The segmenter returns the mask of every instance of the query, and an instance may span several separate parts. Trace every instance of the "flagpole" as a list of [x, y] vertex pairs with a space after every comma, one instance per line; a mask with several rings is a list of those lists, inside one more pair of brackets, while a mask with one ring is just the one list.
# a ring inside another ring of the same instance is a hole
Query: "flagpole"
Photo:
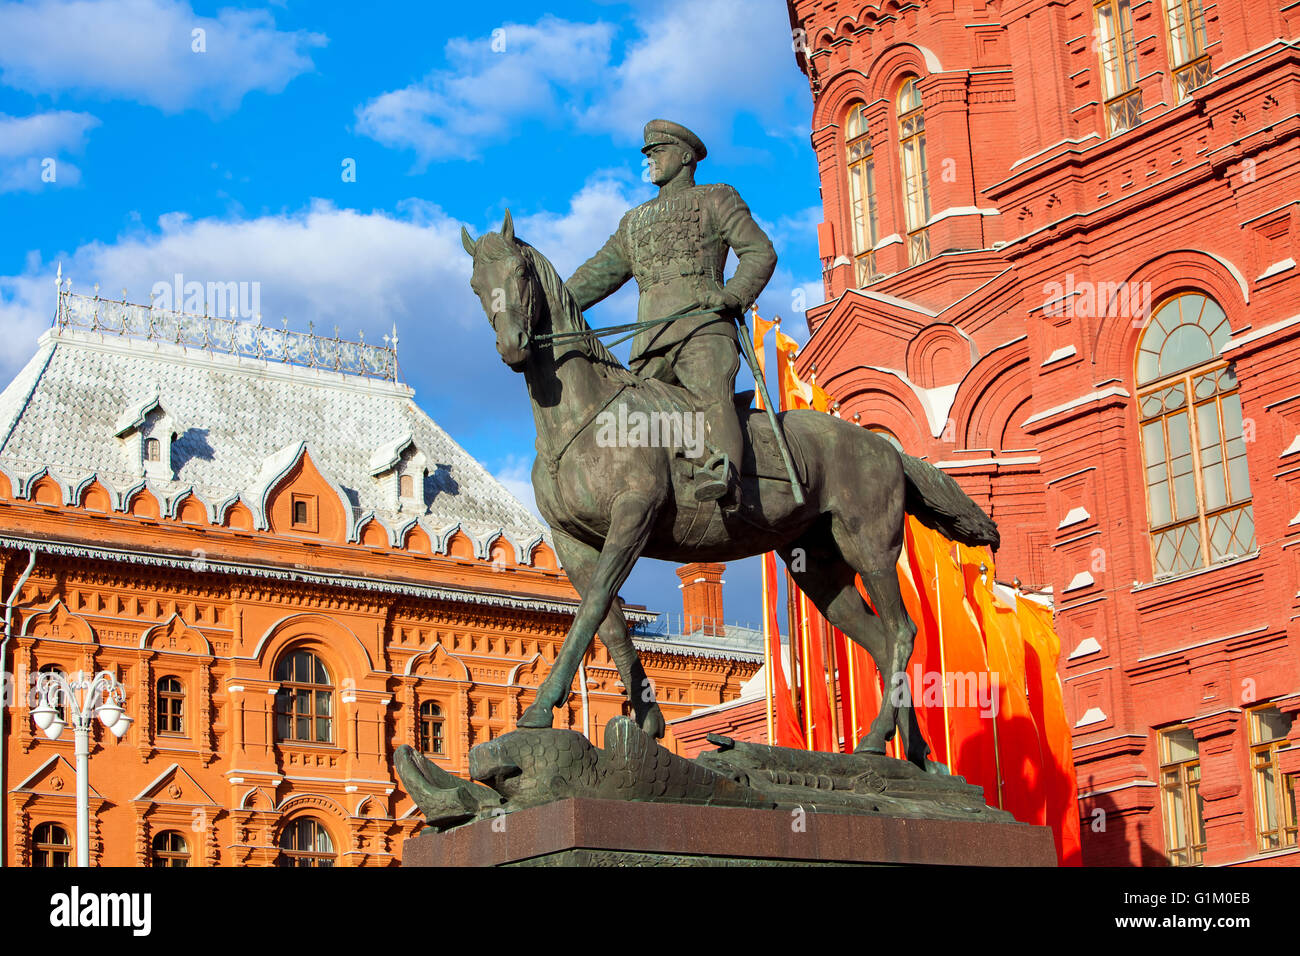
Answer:
[[[990, 671], [990, 678], [996, 681], [996, 708], [993, 717], [993, 739], [997, 788], [998, 809], [1004, 809], [1003, 786], [1002, 773], [1000, 763], [1000, 751], [997, 716], [1001, 711], [1001, 683], [997, 676]], [[986, 667], [988, 659], [988, 637], [986, 631], [987, 623], [981, 615], [981, 636], [984, 642]], [[988, 587], [986, 566], [981, 562], [980, 582], [982, 587]], [[993, 609], [992, 601], [987, 601], [989, 609]]]
[[852, 747], [855, 752], [859, 741], [857, 709], [856, 672], [856, 644], [845, 635], [846, 657], [848, 663], [849, 701], [849, 715], [851, 730], [850, 735]]
[[767, 733], [769, 745], [776, 746], [777, 742], [774, 733], [774, 678], [771, 649], [770, 618], [766, 557], [761, 558], [762, 604], [763, 622], [762, 626], [764, 650], [765, 684], [765, 702]]
[[811, 691], [810, 652], [805, 594], [799, 590], [797, 602], [802, 658], [804, 716], [806, 747], [810, 751], [815, 749], [813, 733], [813, 718], [811, 702]]
[[941, 693], [942, 697], [946, 754], [949, 768], [954, 774], [957, 770], [951, 743], [951, 736], [947, 694], [947, 674], [943, 636], [941, 588], [939, 578], [938, 552], [935, 548], [934, 580], [936, 615], [936, 626], [940, 657], [941, 675]]
[[835, 641], [830, 623], [818, 611], [818, 638], [823, 647], [823, 657], [827, 665], [825, 678], [832, 721], [832, 752], [839, 752], [843, 718], [838, 700], [838, 661], [835, 654]]
[[[774, 732], [775, 722], [774, 710], [775, 704], [775, 690], [773, 664], [773, 656], [771, 648], [769, 596], [767, 573], [767, 555], [761, 558], [764, 651], [766, 718], [769, 745], [777, 746]], [[752, 333], [742, 332], [742, 334], [752, 334], [757, 340], [754, 350], [757, 367], [765, 374], [765, 352], [761, 349], [762, 343], [759, 333], [759, 318], [756, 304], [752, 304], [751, 312], [755, 325]], [[756, 402], [760, 410], [764, 408], [763, 389], [756, 389]], [[775, 595], [771, 595], [771, 600], [775, 602]], [[777, 638], [779, 654], [779, 632]], [[774, 588], [777, 582], [773, 580], [772, 584]]]

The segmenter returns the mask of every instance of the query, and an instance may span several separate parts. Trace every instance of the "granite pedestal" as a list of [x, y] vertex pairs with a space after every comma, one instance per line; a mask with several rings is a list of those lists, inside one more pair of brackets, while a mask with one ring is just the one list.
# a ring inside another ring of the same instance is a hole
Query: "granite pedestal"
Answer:
[[906, 818], [864, 814], [759, 809], [580, 798], [569, 798], [460, 826], [443, 833], [428, 831], [404, 843], [403, 866], [724, 866], [881, 865], [1050, 866], [1057, 864], [1050, 829], [1016, 823], [969, 820]]

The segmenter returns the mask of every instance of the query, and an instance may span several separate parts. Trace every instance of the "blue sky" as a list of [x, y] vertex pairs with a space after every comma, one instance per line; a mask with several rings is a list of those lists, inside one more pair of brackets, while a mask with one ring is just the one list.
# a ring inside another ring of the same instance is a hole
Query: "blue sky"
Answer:
[[[485, 317], [468, 288], [469, 268], [458, 231], [496, 229], [509, 206], [519, 235], [541, 249], [566, 275], [600, 247], [626, 209], [653, 196], [638, 153], [644, 121], [662, 116], [691, 126], [709, 146], [697, 180], [734, 184], [774, 241], [780, 264], [758, 307], [802, 342], [804, 307], [822, 299], [815, 225], [822, 219], [816, 165], [808, 139], [811, 96], [792, 54], [785, 4], [781, 0], [551, 3], [482, 2], [455, 6], [425, 2], [213, 4], [172, 0], [0, 0], [0, 341], [0, 379], [7, 381], [28, 358], [54, 311], [54, 270], [60, 261], [76, 292], [92, 288], [147, 303], [150, 288], [180, 272], [190, 281], [258, 283], [264, 320], [376, 339], [397, 325], [401, 369], [422, 407], [527, 503], [534, 431], [522, 380], [499, 362]], [[671, 565], [646, 560], [622, 591], [625, 599], [679, 615], [681, 604]], [[730, 567], [725, 596], [728, 620], [758, 623], [757, 562]], [[634, 282], [588, 314], [596, 326], [630, 321], [635, 305]]]

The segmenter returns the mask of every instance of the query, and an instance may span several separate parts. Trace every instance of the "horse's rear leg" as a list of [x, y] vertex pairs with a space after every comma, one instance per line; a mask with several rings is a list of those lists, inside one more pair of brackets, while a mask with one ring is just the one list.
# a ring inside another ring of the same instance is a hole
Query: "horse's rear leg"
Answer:
[[885, 570], [859, 572], [864, 586], [885, 627], [892, 635], [890, 642], [891, 655], [888, 666], [880, 668], [886, 682], [880, 715], [858, 750], [883, 754], [885, 744], [896, 728], [906, 759], [923, 769], [939, 771], [941, 766], [927, 759], [930, 749], [920, 729], [905, 670], [913, 653], [916, 627], [906, 612], [899, 587], [896, 568]]
[[[829, 622], [870, 654], [878, 669], [884, 674], [890, 662], [890, 636], [883, 624], [870, 610], [858, 592], [855, 584], [856, 572], [846, 561], [824, 530], [810, 532], [781, 551], [782, 558], [790, 568], [796, 584]], [[873, 722], [870, 733], [863, 741], [878, 738], [883, 741], [892, 736], [894, 731], [894, 714], [883, 707]]]
[[[609, 612], [596, 632], [609, 651], [626, 689], [634, 718], [643, 731], [657, 738], [662, 738], [667, 727], [630, 635], [620, 603], [613, 600]], [[600, 554], [597, 549], [575, 539], [558, 529], [552, 529], [557, 553], [567, 576], [581, 597], [586, 599]]]
[[[868, 736], [858, 746], [861, 751], [883, 753], [885, 745], [896, 729], [906, 758], [919, 767], [934, 772], [947, 772], [943, 766], [928, 760], [930, 749], [919, 727], [906, 670], [913, 652], [917, 627], [906, 612], [898, 581], [896, 564], [902, 541], [902, 512], [890, 509], [868, 522], [846, 522], [836, 516], [831, 525], [834, 542], [851, 566], [856, 570], [888, 636], [889, 660], [880, 669], [885, 682], [881, 711]], [[874, 540], [881, 542], [877, 553], [873, 553], [869, 543]], [[894, 526], [898, 529], [897, 535], [887, 533]]]

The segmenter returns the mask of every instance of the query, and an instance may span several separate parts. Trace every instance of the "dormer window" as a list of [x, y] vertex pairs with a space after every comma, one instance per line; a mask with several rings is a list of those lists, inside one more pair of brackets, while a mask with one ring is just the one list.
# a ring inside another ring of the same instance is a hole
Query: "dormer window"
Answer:
[[415, 444], [410, 433], [377, 448], [371, 457], [371, 476], [383, 487], [391, 509], [398, 512], [422, 512], [426, 510], [425, 483], [428, 474], [427, 459]]
[[129, 406], [117, 421], [114, 434], [121, 441], [135, 474], [160, 482], [170, 482], [176, 478], [172, 465], [172, 448], [177, 439], [178, 431], [177, 424], [162, 406], [156, 391]]

